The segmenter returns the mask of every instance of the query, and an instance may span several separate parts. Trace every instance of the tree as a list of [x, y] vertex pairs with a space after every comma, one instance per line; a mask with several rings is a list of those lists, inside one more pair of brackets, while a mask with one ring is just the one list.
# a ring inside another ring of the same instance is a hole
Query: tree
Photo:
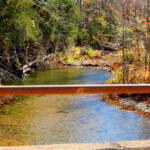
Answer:
[[[85, 27], [88, 31], [92, 42], [97, 42], [98, 45], [102, 47], [109, 48], [109, 43], [112, 42], [112, 46], [118, 44], [118, 47], [122, 50], [121, 55], [122, 56], [121, 65], [118, 73], [121, 77], [121, 83], [129, 83], [129, 76], [130, 72], [129, 67], [133, 64], [138, 68], [142, 68], [146, 75], [145, 80], [149, 76], [150, 68], [150, 31], [150, 4], [150, 0], [123, 0], [95, 0], [89, 1], [91, 0], [85, 0], [83, 7], [84, 13], [87, 18], [85, 22], [86, 23]], [[102, 25], [98, 23], [96, 27], [95, 18], [99, 18], [103, 22], [107, 22], [103, 26], [103, 30], [96, 28], [101, 26]], [[97, 16], [101, 13], [104, 19], [102, 20], [100, 16]], [[88, 30], [93, 26], [94, 30]], [[99, 34], [102, 30], [104, 32]], [[93, 41], [92, 39], [93, 36]]]
[[78, 24], [80, 17], [80, 11], [76, 4], [73, 0], [14, 0], [0, 0], [0, 60], [0, 68], [6, 71], [18, 76], [22, 76], [22, 66], [30, 63], [28, 62], [34, 61], [39, 58], [40, 54], [48, 55], [50, 53], [54, 53], [57, 51], [63, 51], [76, 40], [78, 32]]

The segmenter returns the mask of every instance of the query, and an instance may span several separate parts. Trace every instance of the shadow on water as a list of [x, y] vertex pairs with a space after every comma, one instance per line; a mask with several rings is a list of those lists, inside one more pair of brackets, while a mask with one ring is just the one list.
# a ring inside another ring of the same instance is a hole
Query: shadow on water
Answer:
[[[142, 116], [135, 114], [131, 112], [121, 111], [117, 108], [109, 105], [102, 100], [102, 95], [38, 95], [34, 96], [21, 96], [20, 100], [12, 104], [5, 107], [5, 113], [0, 115], [0, 146], [19, 145], [38, 145], [43, 144], [66, 143], [88, 143], [107, 142], [111, 142], [129, 140], [139, 140], [146, 139], [150, 138], [150, 120]], [[101, 71], [92, 69], [78, 68], [73, 68], [65, 67], [67, 68], [56, 69], [44, 71], [38, 71], [32, 74], [27, 78], [23, 81], [19, 81], [14, 84], [22, 84], [26, 85], [51, 84], [102, 84], [111, 77], [111, 74]]]

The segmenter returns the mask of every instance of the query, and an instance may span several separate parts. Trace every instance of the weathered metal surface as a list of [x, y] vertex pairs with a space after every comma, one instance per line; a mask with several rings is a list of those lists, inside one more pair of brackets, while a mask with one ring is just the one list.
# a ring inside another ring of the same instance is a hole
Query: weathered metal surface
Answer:
[[58, 94], [99, 94], [103, 93], [108, 94], [112, 94], [117, 93], [115, 94], [124, 93], [150, 93], [150, 84], [118, 84], [114, 85], [47, 85], [23, 86], [0, 86], [0, 95], [38, 95], [43, 94], [41, 95]]

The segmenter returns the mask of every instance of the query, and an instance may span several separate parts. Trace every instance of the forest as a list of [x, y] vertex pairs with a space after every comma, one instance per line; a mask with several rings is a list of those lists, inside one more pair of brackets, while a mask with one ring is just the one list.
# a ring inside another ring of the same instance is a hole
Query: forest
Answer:
[[[26, 146], [17, 148], [34, 149], [43, 148], [54, 148], [58, 145], [60, 149], [69, 149], [69, 143], [77, 149], [81, 142], [81, 150], [84, 146], [84, 142], [89, 144], [84, 148], [90, 149], [92, 142], [95, 150], [98, 143], [103, 143], [112, 145], [112, 149], [126, 149], [126, 146], [131, 145], [131, 140], [134, 140], [134, 145], [141, 148], [142, 144], [147, 148], [148, 142], [143, 140], [148, 140], [150, 146], [150, 64], [150, 0], [0, 0], [0, 96], [0, 146], [7, 146], [6, 149], [10, 146]], [[119, 141], [130, 141], [129, 144], [119, 145]], [[139, 144], [135, 142], [137, 140], [141, 140]], [[112, 94], [103, 94], [105, 93], [114, 93]], [[137, 148], [131, 146], [130, 148]]]
[[107, 61], [107, 65], [112, 73], [116, 76], [107, 82], [109, 83], [116, 84], [125, 83], [123, 84], [134, 83], [150, 83], [150, 0], [107, 0], [84, 0], [81, 8], [79, 8], [74, 0], [5, 0], [0, 0], [0, 77], [2, 81], [22, 78], [25, 73], [30, 72], [30, 67], [38, 68], [36, 63], [46, 59], [53, 55], [55, 61], [64, 64], [78, 64], [80, 65], [87, 61], [91, 62], [101, 60], [101, 64]]
[[80, 11], [73, 0], [58, 0], [60, 1], [52, 0], [44, 0], [46, 1], [32, 0], [0, 0], [0, 59], [1, 79], [6, 80], [14, 79], [15, 78], [22, 77], [23, 71], [23, 66], [28, 65], [32, 62], [41, 58], [38, 58], [52, 53], [56, 53], [58, 51], [64, 51], [76, 38], [78, 33], [79, 27], [78, 23], [81, 17], [80, 15]]

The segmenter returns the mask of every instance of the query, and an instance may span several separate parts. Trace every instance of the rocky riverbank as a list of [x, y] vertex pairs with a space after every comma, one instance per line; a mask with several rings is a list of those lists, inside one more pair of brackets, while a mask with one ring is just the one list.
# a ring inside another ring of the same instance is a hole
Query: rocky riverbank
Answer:
[[121, 110], [130, 111], [134, 112], [138, 114], [143, 115], [149, 118], [150, 118], [150, 94], [136, 94], [128, 95], [122, 94], [116, 95], [118, 94], [115, 94], [111, 95], [106, 95], [104, 96], [106, 101], [110, 104], [113, 105], [120, 107]]
[[98, 61], [85, 61], [79, 62], [75, 64], [66, 63], [62, 63], [61, 65], [66, 66], [71, 66], [82, 67], [95, 69], [109, 71], [110, 72], [112, 68], [112, 66], [107, 62], [101, 62], [100, 60]]
[[101, 70], [109, 71], [109, 72], [113, 70], [113, 62], [116, 58], [116, 55], [117, 51], [113, 51], [107, 50], [109, 51], [97, 50], [90, 50], [90, 51], [85, 47], [81, 47], [83, 48], [71, 48], [73, 49], [69, 50], [69, 53], [61, 54], [63, 53], [58, 54], [56, 61], [57, 59], [57, 64], [65, 66], [73, 66], [84, 67], [93, 68]]

